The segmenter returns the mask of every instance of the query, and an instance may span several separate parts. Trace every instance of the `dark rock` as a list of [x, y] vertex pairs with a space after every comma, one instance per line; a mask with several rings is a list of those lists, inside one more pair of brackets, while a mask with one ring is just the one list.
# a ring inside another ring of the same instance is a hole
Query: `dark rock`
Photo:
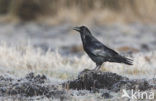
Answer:
[[11, 96], [9, 95], [14, 96], [19, 95], [28, 97], [37, 96], [56, 97], [55, 98], [57, 97], [58, 98], [64, 95], [65, 93], [66, 92], [62, 89], [63, 90], [58, 90], [58, 86], [60, 85], [53, 85], [49, 83], [47, 85], [47, 81], [48, 81], [45, 75], [36, 75], [35, 77], [34, 73], [30, 73], [26, 75], [26, 77], [16, 80], [14, 78], [14, 80], [9, 78], [9, 79], [2, 76], [0, 76], [0, 96]]
[[114, 97], [107, 92], [106, 92], [101, 95], [101, 96], [105, 98], [106, 99]]
[[1, 74], [0, 79], [0, 81], [12, 81], [13, 79], [11, 77], [3, 76]]
[[124, 77], [121, 76], [116, 74], [117, 73], [103, 72], [96, 72], [91, 70], [87, 70], [87, 69], [83, 71], [79, 74], [78, 79], [74, 80], [75, 81], [70, 81], [64, 84], [65, 85], [69, 85], [67, 86], [71, 89], [78, 89], [78, 90], [82, 89], [91, 90], [96, 88], [101, 89], [112, 89], [113, 85], [119, 82], [124, 80], [128, 80], [128, 78]]
[[91, 70], [85, 69], [84, 71], [80, 72], [79, 76], [78, 74], [78, 79], [72, 81], [68, 81], [68, 82], [63, 84], [64, 87], [68, 87], [70, 89], [74, 89], [81, 90], [85, 89], [86, 90], [90, 90], [95, 93], [96, 91], [97, 93], [99, 89], [106, 89], [111, 91], [116, 92], [120, 91], [122, 88], [127, 89], [131, 89], [143, 91], [146, 90], [153, 88], [155, 87], [151, 85], [150, 85], [147, 80], [143, 79], [141, 79], [131, 80], [126, 77], [121, 76], [115, 73], [107, 72], [102, 72], [100, 71], [96, 72]]
[[136, 89], [137, 91], [137, 89], [141, 91], [150, 90], [148, 89], [154, 88], [153, 85], [150, 85], [147, 80], [143, 79], [138, 79], [134, 80], [131, 80], [131, 85], [129, 85], [130, 89]]
[[27, 79], [25, 80], [28, 80], [32, 82], [41, 83], [45, 83], [47, 79], [45, 75], [40, 76], [42, 75], [40, 75], [34, 76], [34, 73], [31, 73], [27, 74], [25, 78]]

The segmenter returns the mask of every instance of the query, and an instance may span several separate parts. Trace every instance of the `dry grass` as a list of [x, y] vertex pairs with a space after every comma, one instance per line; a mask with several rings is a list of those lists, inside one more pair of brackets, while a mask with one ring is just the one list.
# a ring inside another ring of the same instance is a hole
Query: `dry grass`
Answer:
[[10, 18], [12, 16], [16, 16], [20, 18], [22, 20], [27, 20], [25, 21], [32, 20], [47, 20], [47, 22], [56, 23], [64, 21], [69, 21], [77, 23], [79, 22], [84, 23], [84, 21], [90, 23], [90, 22], [94, 23], [98, 23], [102, 24], [110, 22], [118, 21], [125, 22], [132, 22], [137, 20], [145, 22], [155, 22], [156, 20], [156, 14], [154, 13], [156, 9], [156, 1], [154, 0], [0, 0], [0, 5], [4, 5], [5, 6], [0, 6], [0, 13], [3, 14], [9, 14]]
[[[50, 77], [60, 78], [61, 79], [72, 79], [76, 77], [78, 73], [79, 72], [83, 70], [85, 68], [92, 69], [96, 66], [95, 65], [88, 57], [89, 56], [84, 55], [79, 58], [77, 57], [64, 57], [60, 55], [57, 51], [53, 52], [49, 51], [45, 53], [40, 49], [38, 49], [34, 48], [29, 45], [13, 46], [9, 46], [5, 44], [0, 44], [0, 74], [3, 74], [8, 73], [13, 75], [20, 76], [20, 77], [30, 72], [34, 72], [38, 73], [45, 74]], [[102, 66], [102, 71], [108, 71], [117, 73], [126, 76], [147, 78], [154, 77], [154, 76], [156, 72], [156, 66], [155, 68], [156, 62], [155, 64], [156, 58], [156, 52], [151, 52], [144, 54], [142, 53], [134, 54], [134, 65], [132, 66], [128, 66], [123, 64], [111, 63], [105, 63], [103, 67]], [[150, 60], [150, 61], [146, 59], [148, 56]]]

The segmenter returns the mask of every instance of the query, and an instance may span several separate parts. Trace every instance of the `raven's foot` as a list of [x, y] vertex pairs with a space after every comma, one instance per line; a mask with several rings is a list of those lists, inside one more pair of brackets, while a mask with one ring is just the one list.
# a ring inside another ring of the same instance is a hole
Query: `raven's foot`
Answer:
[[100, 69], [101, 65], [97, 65], [93, 70], [94, 71], [100, 71]]
[[102, 71], [99, 69], [93, 70], [95, 69], [91, 70], [96, 73], [98, 73]]

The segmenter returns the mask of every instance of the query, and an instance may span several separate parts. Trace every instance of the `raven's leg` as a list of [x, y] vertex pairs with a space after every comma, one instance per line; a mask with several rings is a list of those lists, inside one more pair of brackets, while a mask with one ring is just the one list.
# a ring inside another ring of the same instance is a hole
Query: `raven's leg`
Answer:
[[92, 70], [95, 71], [96, 71], [98, 67], [98, 65], [96, 65], [96, 67]]
[[96, 68], [97, 72], [101, 67], [101, 65], [98, 65]]
[[101, 65], [96, 64], [96, 66], [93, 70], [97, 71], [98, 70], [100, 69]]

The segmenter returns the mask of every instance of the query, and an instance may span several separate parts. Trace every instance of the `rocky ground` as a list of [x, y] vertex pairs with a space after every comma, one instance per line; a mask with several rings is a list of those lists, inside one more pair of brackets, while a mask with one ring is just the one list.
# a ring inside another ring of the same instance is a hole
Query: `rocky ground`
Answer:
[[[34, 73], [30, 73], [25, 76], [26, 77], [20, 78], [13, 78], [1, 75], [0, 78], [0, 96], [3, 100], [11, 96], [17, 100], [23, 100], [27, 98], [27, 100], [33, 100], [40, 99], [40, 100], [44, 98], [59, 100], [63, 101], [64, 100], [68, 100], [72, 99], [73, 96], [85, 96], [89, 93], [95, 94], [98, 93], [101, 95], [98, 97], [105, 99], [110, 99], [114, 97], [115, 96], [111, 94], [114, 93], [118, 93], [124, 89], [129, 90], [133, 89], [135, 91], [140, 91], [155, 90], [156, 88], [156, 83], [155, 85], [156, 79], [154, 78], [149, 80], [141, 79], [134, 79], [132, 80], [126, 77], [124, 77], [115, 73], [107, 72], [96, 71], [88, 70], [83, 70], [79, 75], [77, 79], [71, 81], [67, 81], [60, 83], [56, 84], [52, 84], [50, 80], [44, 75], [35, 75]], [[76, 90], [79, 91], [75, 94], [69, 90]], [[85, 93], [87, 91], [84, 91], [88, 89], [88, 93]], [[38, 99], [34, 97], [39, 96]]]

